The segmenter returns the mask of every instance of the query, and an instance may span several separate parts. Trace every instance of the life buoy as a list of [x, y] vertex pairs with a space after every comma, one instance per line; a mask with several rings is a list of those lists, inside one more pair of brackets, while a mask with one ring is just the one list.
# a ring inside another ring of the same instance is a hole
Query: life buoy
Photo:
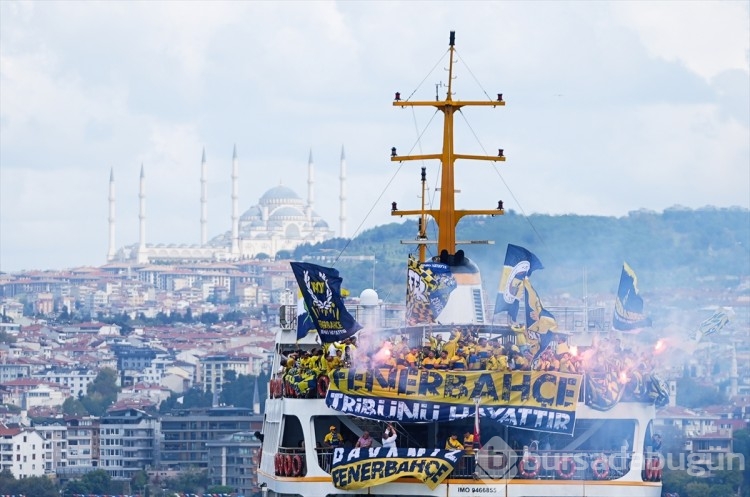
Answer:
[[608, 459], [603, 455], [596, 458], [592, 463], [591, 469], [593, 474], [596, 479], [601, 480], [606, 479], [609, 475], [610, 469]]
[[302, 455], [295, 455], [292, 459], [292, 476], [296, 477], [301, 476], [302, 472], [303, 464]]
[[538, 457], [533, 455], [528, 455], [521, 459], [518, 464], [518, 468], [519, 472], [523, 478], [532, 479], [537, 477], [540, 467], [540, 461]]
[[288, 454], [284, 456], [284, 476], [292, 476], [292, 462], [293, 460], [291, 455]]
[[283, 457], [281, 454], [277, 453], [275, 456], [274, 460], [274, 464], [275, 472], [276, 476], [282, 476], [283, 474]]
[[571, 479], [574, 475], [576, 471], [575, 463], [573, 457], [566, 456], [559, 459], [557, 466], [556, 471], [559, 477], [563, 479]]
[[286, 397], [290, 398], [294, 398], [297, 396], [295, 390], [295, 389], [291, 382], [286, 382]]
[[656, 482], [661, 480], [662, 474], [662, 470], [659, 458], [657, 457], [652, 457], [647, 461], [646, 466], [646, 480]]
[[318, 378], [317, 385], [317, 391], [320, 398], [322, 398], [326, 396], [330, 382], [330, 378], [326, 375], [322, 375]]
[[271, 397], [274, 398], [278, 398], [281, 396], [280, 389], [280, 381], [282, 380], [276, 379], [272, 379], [270, 382], [270, 389]]

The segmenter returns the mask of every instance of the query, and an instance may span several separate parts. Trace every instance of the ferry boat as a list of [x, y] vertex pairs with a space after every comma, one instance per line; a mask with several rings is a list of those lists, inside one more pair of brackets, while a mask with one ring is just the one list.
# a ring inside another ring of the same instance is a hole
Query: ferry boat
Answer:
[[[466, 243], [456, 239], [456, 225], [463, 216], [502, 216], [503, 202], [489, 210], [457, 210], [455, 206], [454, 164], [456, 160], [505, 161], [503, 149], [495, 157], [456, 153], [453, 141], [453, 115], [467, 106], [503, 107], [503, 94], [486, 101], [462, 101], [453, 99], [455, 33], [449, 33], [447, 89], [444, 100], [412, 101], [395, 94], [394, 107], [432, 107], [444, 114], [442, 151], [434, 154], [400, 156], [394, 147], [390, 156], [393, 162], [436, 160], [441, 161], [440, 208], [403, 210], [393, 203], [392, 216], [418, 216], [417, 257], [410, 257], [405, 318], [387, 314], [373, 289], [364, 291], [353, 315], [364, 327], [350, 338], [329, 345], [314, 331], [298, 338], [298, 303], [292, 298], [281, 307], [274, 362], [264, 414], [262, 455], [256, 472], [263, 497], [319, 497], [343, 495], [450, 497], [481, 495], [516, 497], [585, 496], [658, 497], [661, 493], [661, 458], [652, 425], [656, 405], [666, 401], [663, 386], [642, 362], [618, 358], [620, 344], [603, 342], [576, 346], [563, 335], [539, 328], [537, 336], [556, 337], [541, 354], [531, 354], [520, 339], [525, 329], [512, 321], [499, 324], [488, 319], [478, 266], [457, 246]], [[534, 267], [533, 253], [504, 266], [506, 288], [526, 282]], [[458, 358], [447, 367], [430, 360], [430, 348]], [[320, 271], [322, 296], [329, 302], [338, 289]], [[526, 300], [526, 315], [543, 322], [544, 312]], [[428, 218], [439, 230], [435, 241], [427, 236]], [[307, 266], [302, 293], [316, 274]], [[436, 256], [427, 258], [427, 246], [436, 243]], [[422, 167], [422, 199], [425, 195], [426, 173]], [[525, 253], [521, 247], [508, 246], [518, 253]]]

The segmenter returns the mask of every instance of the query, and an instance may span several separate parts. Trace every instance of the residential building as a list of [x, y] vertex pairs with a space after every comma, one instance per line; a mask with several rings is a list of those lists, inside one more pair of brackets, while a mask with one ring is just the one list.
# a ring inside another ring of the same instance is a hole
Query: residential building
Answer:
[[56, 419], [41, 423], [36, 423], [32, 426], [44, 441], [43, 446], [44, 473], [50, 475], [56, 474], [58, 470], [67, 466], [68, 451], [67, 436], [67, 426], [62, 419]]
[[232, 434], [206, 444], [209, 456], [209, 480], [211, 485], [218, 485], [231, 487], [236, 494], [246, 496], [255, 495], [259, 490], [257, 484], [257, 470], [260, 458], [261, 442], [253, 433], [245, 431]]
[[45, 471], [42, 448], [44, 442], [41, 436], [31, 428], [10, 428], [0, 423], [0, 471], [9, 470], [16, 479], [20, 479], [35, 476], [43, 476]]
[[238, 432], [262, 429], [262, 416], [252, 414], [252, 409], [232, 407], [214, 407], [212, 408], [197, 408], [174, 411], [162, 416], [161, 423], [162, 440], [160, 453], [161, 457], [161, 467], [168, 469], [208, 468], [209, 459], [207, 443]]
[[204, 392], [210, 391], [216, 393], [220, 392], [222, 387], [226, 380], [225, 375], [227, 371], [234, 371], [237, 376], [252, 374], [251, 367], [250, 357], [244, 354], [232, 355], [221, 354], [217, 355], [209, 355], [200, 359], [198, 374], [199, 374], [198, 382], [201, 386]]
[[70, 390], [70, 395], [77, 398], [87, 394], [88, 385], [93, 382], [99, 372], [95, 370], [84, 368], [54, 368], [36, 373], [32, 376], [47, 382], [65, 386]]
[[160, 437], [160, 426], [157, 418], [145, 412], [133, 408], [111, 411], [101, 418], [99, 427], [100, 457], [99, 467], [104, 470], [115, 480], [131, 479], [139, 471], [152, 466], [158, 461], [158, 441]]
[[95, 417], [87, 416], [81, 417], [72, 417], [65, 420], [67, 427], [68, 457], [67, 473], [84, 474], [99, 467], [99, 419]]

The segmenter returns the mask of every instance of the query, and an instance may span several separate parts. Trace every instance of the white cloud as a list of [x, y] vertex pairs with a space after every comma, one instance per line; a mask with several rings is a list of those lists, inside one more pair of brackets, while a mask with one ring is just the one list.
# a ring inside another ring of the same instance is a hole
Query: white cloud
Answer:
[[[472, 99], [503, 92], [509, 105], [502, 109], [471, 109], [457, 119], [457, 147], [468, 153], [492, 153], [504, 147], [509, 162], [497, 166], [510, 191], [488, 164], [460, 165], [478, 174], [457, 178], [466, 208], [484, 208], [503, 198], [509, 208], [533, 212], [621, 215], [640, 208], [659, 210], [674, 204], [750, 207], [748, 85], [748, 6], [746, 2], [223, 2], [20, 2], [0, 1], [0, 270], [104, 263], [107, 246], [107, 184], [111, 167], [117, 179], [117, 246], [137, 242], [138, 174], [142, 162], [146, 172], [148, 242], [196, 243], [199, 239], [200, 151], [206, 147], [209, 169], [209, 237], [229, 229], [231, 152], [236, 143], [240, 158], [240, 203], [242, 212], [281, 180], [305, 198], [307, 154], [313, 148], [317, 176], [316, 210], [338, 228], [338, 159], [342, 143], [346, 147], [349, 176], [348, 231], [391, 221], [389, 203], [418, 206], [418, 164], [406, 164], [378, 202], [396, 167], [388, 159], [390, 147], [428, 151], [435, 149], [441, 126], [439, 119], [420, 137], [431, 116], [430, 111], [392, 109], [393, 91], [429, 100], [445, 77], [448, 30], [457, 30], [457, 98]], [[437, 167], [428, 163], [430, 181], [437, 181]], [[326, 196], [323, 184], [332, 183], [335, 193]]]
[[617, 2], [613, 4], [615, 13], [621, 16], [628, 26], [635, 29], [640, 36], [650, 55], [668, 60], [679, 61], [691, 70], [709, 80], [724, 71], [732, 69], [748, 70], [748, 41], [750, 34], [750, 4], [742, 1], [724, 0], [725, 1], [649, 2], [647, 8], [636, 2]]

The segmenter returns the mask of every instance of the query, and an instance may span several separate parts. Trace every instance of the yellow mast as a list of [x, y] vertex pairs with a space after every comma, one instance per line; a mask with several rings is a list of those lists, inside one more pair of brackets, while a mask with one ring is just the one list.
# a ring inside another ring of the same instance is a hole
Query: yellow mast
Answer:
[[[454, 164], [456, 159], [499, 161], [505, 161], [503, 150], [499, 149], [498, 156], [485, 156], [461, 154], [454, 153], [453, 133], [454, 113], [466, 106], [505, 106], [501, 93], [496, 101], [454, 101], [452, 97], [453, 67], [455, 47], [455, 32], [451, 30], [449, 45], [449, 66], [446, 98], [442, 101], [401, 101], [397, 92], [392, 106], [399, 107], [413, 107], [432, 106], [444, 113], [443, 145], [441, 154], [433, 154], [402, 156], [397, 155], [395, 146], [392, 150], [391, 162], [437, 159], [441, 161], [442, 167], [440, 201], [439, 209], [424, 209], [425, 181], [424, 167], [422, 174], [422, 210], [399, 210], [394, 202], [392, 203], [392, 216], [420, 215], [419, 240], [426, 241], [426, 215], [432, 216], [438, 227], [438, 254], [445, 250], [450, 254], [454, 254], [456, 250], [456, 226], [461, 218], [468, 215], [504, 215], [502, 201], [499, 201], [496, 209], [488, 210], [455, 210]], [[420, 260], [425, 261], [425, 243], [420, 243]]]

